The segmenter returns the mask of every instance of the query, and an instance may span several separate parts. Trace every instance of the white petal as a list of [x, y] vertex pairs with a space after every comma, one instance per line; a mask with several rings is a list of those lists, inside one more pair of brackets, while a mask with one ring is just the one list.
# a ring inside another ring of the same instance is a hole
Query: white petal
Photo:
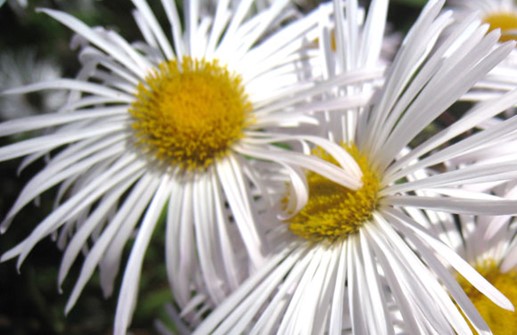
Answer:
[[[510, 311], [514, 311], [514, 308], [510, 300], [507, 298], [483, 277], [470, 265], [442, 242], [434, 238], [418, 228], [418, 225], [412, 225], [406, 224], [406, 221], [400, 220], [395, 222], [404, 223], [406, 227], [414, 232], [419, 238], [430, 246], [432, 250], [442, 257], [475, 287], [483, 294], [499, 306]], [[396, 215], [396, 212], [391, 210], [387, 210], [391, 215]], [[400, 225], [399, 228], [403, 229]]]
[[123, 50], [114, 47], [114, 45], [105, 40], [100, 34], [72, 16], [65, 13], [49, 9], [39, 9], [39, 11], [44, 12], [80, 35], [84, 37], [121, 63], [129, 70], [134, 72], [140, 78], [145, 78], [145, 73], [133, 61], [130, 57], [124, 54]]
[[4, 161], [23, 156], [40, 151], [46, 151], [69, 143], [88, 138], [105, 135], [103, 134], [116, 133], [125, 130], [125, 125], [120, 123], [114, 124], [110, 124], [104, 125], [89, 129], [88, 128], [75, 131], [76, 132], [63, 132], [46, 135], [30, 139], [20, 142], [8, 145], [0, 148], [0, 161]]
[[126, 334], [136, 303], [138, 286], [142, 268], [143, 259], [154, 230], [170, 192], [169, 177], [166, 175], [162, 177], [160, 185], [155, 194], [143, 219], [129, 258], [122, 282], [115, 318], [114, 330], [114, 334], [118, 335], [122, 335]]
[[146, 21], [157, 40], [161, 49], [164, 54], [166, 59], [174, 59], [174, 54], [171, 47], [156, 18], [152, 12], [149, 6], [145, 0], [132, 0], [133, 4], [137, 7], [142, 16]]
[[445, 198], [418, 196], [388, 196], [382, 199], [380, 204], [398, 207], [404, 207], [405, 206], [421, 208], [458, 214], [494, 215], [498, 215], [515, 214], [517, 210], [517, 201], [504, 199], [492, 201], [483, 201], [471, 199], [451, 198], [449, 197]]

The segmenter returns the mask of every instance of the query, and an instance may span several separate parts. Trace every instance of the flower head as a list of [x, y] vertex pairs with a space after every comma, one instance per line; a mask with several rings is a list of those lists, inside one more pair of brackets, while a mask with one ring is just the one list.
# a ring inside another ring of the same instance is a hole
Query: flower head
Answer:
[[483, 22], [489, 24], [489, 30], [492, 31], [498, 29], [501, 31], [500, 41], [502, 42], [517, 39], [517, 6], [515, 5], [513, 0], [467, 0], [450, 0], [457, 10], [462, 11], [475, 11], [479, 12]]
[[[464, 258], [485, 278], [499, 290], [515, 305], [517, 304], [517, 230], [514, 217], [510, 216], [482, 216], [460, 215], [443, 220], [443, 224], [438, 226], [441, 239], [452, 247], [459, 254]], [[504, 334], [517, 326], [517, 320], [514, 312], [508, 311], [497, 306], [478, 291], [467, 281], [459, 276], [458, 281], [465, 291], [467, 295], [488, 325], [494, 334]], [[474, 153], [451, 162], [451, 167], [459, 163], [463, 167], [470, 165], [483, 164], [488, 160], [499, 160], [510, 159], [512, 151], [506, 146], [501, 146], [498, 150], [482, 151]], [[465, 188], [461, 191], [477, 193], [481, 188], [487, 193], [486, 198], [493, 194], [510, 199], [516, 199], [517, 190], [515, 181], [501, 183], [483, 183]]]
[[[440, 12], [444, 1], [430, 1], [408, 34], [392, 65], [388, 68], [384, 85], [374, 93], [371, 101], [358, 108], [339, 108], [339, 102], [345, 101], [348, 93], [372, 90], [369, 85], [338, 86], [321, 98], [321, 104], [312, 111], [333, 122], [326, 125], [330, 139], [342, 144], [359, 169], [349, 169], [351, 178], [361, 182], [359, 187], [342, 187], [308, 175], [309, 194], [306, 207], [300, 211], [288, 211], [268, 237], [278, 248], [266, 264], [213, 312], [197, 329], [197, 333], [318, 333], [392, 334], [400, 331], [413, 334], [469, 334], [471, 325], [477, 332], [486, 333], [489, 329], [448, 267], [452, 267], [485, 296], [504, 309], [513, 310], [512, 303], [434, 233], [443, 213], [482, 215], [515, 214], [517, 201], [478, 192], [468, 193], [458, 191], [458, 186], [486, 182], [515, 180], [517, 173], [513, 163], [490, 163], [446, 172], [442, 166], [450, 160], [481, 148], [494, 148], [515, 136], [515, 120], [511, 119], [484, 131], [470, 132], [473, 128], [517, 102], [517, 91], [512, 91], [500, 97], [474, 106], [457, 122], [422, 141], [417, 137], [513, 49], [514, 43], [498, 44], [498, 32], [490, 32], [473, 17], [456, 25], [450, 12]], [[364, 50], [365, 42], [374, 36], [381, 37], [372, 18], [386, 13], [387, 1], [373, 1], [364, 26], [355, 24], [357, 1], [334, 1], [338, 49]], [[338, 53], [336, 74], [347, 70], [348, 53]], [[346, 38], [338, 31], [355, 34]], [[331, 59], [335, 55], [328, 53], [326, 59]], [[444, 33], [450, 26], [452, 34]], [[283, 203], [289, 203], [289, 193]]]
[[[81, 272], [65, 309], [70, 310], [96, 268], [100, 267], [100, 277], [105, 296], [112, 293], [125, 245], [135, 235], [134, 241], [123, 276], [115, 322], [115, 334], [126, 332], [135, 305], [138, 285], [145, 252], [159, 223], [164, 221], [167, 273], [177, 304], [185, 308], [191, 299], [197, 299], [210, 306], [221, 302], [248, 274], [261, 266], [267, 251], [264, 236], [267, 227], [256, 222], [256, 217], [270, 204], [265, 185], [258, 183], [260, 169], [270, 164], [287, 169], [291, 178], [299, 182], [304, 178], [300, 167], [316, 170], [332, 180], [352, 187], [357, 186], [340, 168], [321, 159], [284, 149], [278, 143], [315, 143], [330, 151], [341, 165], [349, 158], [333, 143], [309, 136], [283, 134], [284, 129], [318, 121], [293, 108], [313, 94], [315, 86], [308, 80], [322, 75], [317, 67], [312, 67], [317, 51], [305, 46], [315, 39], [319, 19], [331, 14], [331, 7], [326, 5], [298, 20], [292, 21], [287, 1], [278, 1], [257, 13], [252, 13], [253, 1], [237, 3], [220, 0], [212, 13], [201, 1], [186, 1], [183, 26], [174, 1], [162, 1], [172, 36], [167, 36], [146, 1], [135, 0], [135, 18], [145, 41], [129, 43], [114, 31], [89, 27], [70, 15], [52, 10], [41, 10], [76, 32], [73, 43], [80, 48], [81, 69], [76, 78], [40, 83], [8, 91], [12, 94], [54, 89], [70, 90], [69, 100], [54, 114], [0, 124], [0, 136], [48, 128], [46, 134], [0, 148], [0, 161], [26, 156], [24, 166], [43, 156], [48, 156], [47, 164], [26, 186], [1, 225], [4, 232], [17, 213], [28, 203], [50, 188], [57, 187], [56, 208], [25, 240], [2, 256], [2, 261], [17, 257], [19, 267], [37, 242], [51, 234], [56, 234], [64, 254], [59, 274], [60, 286], [80, 252], [87, 250]], [[375, 78], [380, 71], [358, 72], [352, 81]], [[192, 311], [183, 315], [189, 323], [197, 323], [202, 314]], [[303, 181], [294, 190], [303, 189]]]

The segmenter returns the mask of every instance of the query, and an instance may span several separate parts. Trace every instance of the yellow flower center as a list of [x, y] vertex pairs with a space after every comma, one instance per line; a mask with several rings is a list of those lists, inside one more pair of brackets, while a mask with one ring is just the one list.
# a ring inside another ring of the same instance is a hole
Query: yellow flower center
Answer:
[[[380, 181], [377, 174], [371, 169], [366, 157], [360, 153], [356, 146], [352, 145], [344, 147], [356, 160], [362, 171], [363, 175], [362, 179], [363, 185], [360, 189], [354, 191], [337, 184], [313, 172], [309, 172], [307, 176], [310, 194], [307, 205], [298, 213], [288, 220], [289, 228], [293, 233], [305, 239], [316, 242], [323, 241], [332, 242], [344, 239], [349, 235], [355, 233], [365, 223], [371, 219], [372, 213], [376, 207]], [[332, 157], [318, 149], [315, 154], [327, 161], [335, 163]]]
[[232, 145], [243, 137], [243, 130], [251, 123], [250, 116], [252, 108], [243, 87], [241, 77], [230, 73], [226, 67], [220, 66], [216, 60], [210, 61], [193, 59], [189, 57], [183, 57], [182, 61], [172, 60], [163, 62], [142, 82], [138, 86], [135, 102], [130, 107], [129, 112], [133, 119], [132, 126], [135, 136], [136, 145], [160, 162], [188, 171], [203, 170], [209, 167], [217, 160], [227, 155]]
[[[509, 335], [513, 334], [517, 328], [517, 313], [508, 311], [497, 306], [471, 285], [463, 277], [459, 281], [466, 293], [490, 328], [494, 335]], [[512, 270], [506, 273], [502, 273], [497, 265], [494, 261], [488, 261], [476, 266], [477, 271], [481, 274], [493, 285], [500, 291], [515, 305], [517, 305], [517, 270]]]
[[517, 40], [517, 13], [511, 12], [495, 12], [488, 15], [484, 17], [483, 21], [490, 25], [490, 31], [497, 29], [501, 29], [501, 34], [500, 41], [503, 42], [513, 40]]

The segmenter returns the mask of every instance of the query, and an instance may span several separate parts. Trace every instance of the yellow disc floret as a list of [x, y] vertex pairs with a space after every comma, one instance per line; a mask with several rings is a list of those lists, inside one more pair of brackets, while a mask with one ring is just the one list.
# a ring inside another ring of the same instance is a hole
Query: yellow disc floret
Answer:
[[[307, 177], [309, 188], [309, 201], [303, 209], [288, 221], [289, 229], [295, 234], [305, 239], [316, 242], [321, 241], [332, 242], [343, 239], [356, 232], [365, 223], [370, 220], [377, 203], [377, 196], [380, 184], [378, 176], [370, 167], [366, 157], [360, 153], [358, 149], [352, 145], [345, 148], [355, 159], [362, 171], [363, 175], [362, 180], [363, 186], [356, 191], [348, 189], [312, 172], [308, 173]], [[329, 155], [318, 150], [314, 153], [327, 161], [334, 162]]]
[[[490, 328], [494, 335], [513, 335], [517, 329], [517, 313], [500, 308], [466, 281], [462, 277], [459, 281], [466, 293]], [[483, 276], [512, 302], [514, 306], [517, 306], [517, 270], [514, 269], [506, 273], [502, 273], [497, 265], [494, 261], [486, 261], [475, 267], [479, 273]]]
[[217, 61], [196, 60], [185, 56], [180, 60], [172, 60], [161, 63], [138, 87], [136, 98], [129, 111], [133, 119], [132, 127], [134, 131], [136, 145], [162, 162], [188, 171], [203, 170], [209, 167], [217, 160], [227, 155], [232, 145], [243, 137], [243, 130], [251, 123], [250, 118], [252, 107], [243, 88], [241, 77], [230, 73], [227, 68], [219, 65]]
[[501, 34], [500, 41], [503, 42], [513, 40], [517, 40], [517, 13], [511, 12], [494, 12], [484, 17], [483, 21], [490, 25], [490, 31], [497, 29], [501, 29]]

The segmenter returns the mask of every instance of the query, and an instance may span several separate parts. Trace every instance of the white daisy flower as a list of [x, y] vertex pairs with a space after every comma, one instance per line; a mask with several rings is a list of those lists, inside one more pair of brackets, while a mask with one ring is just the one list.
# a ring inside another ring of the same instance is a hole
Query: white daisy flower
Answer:
[[[513, 304], [517, 304], [517, 227], [514, 216], [477, 216], [461, 215], [454, 221], [454, 225], [443, 226], [442, 238], [449, 244], [480, 273], [509, 299]], [[460, 276], [459, 281], [463, 288], [494, 334], [504, 334], [517, 328], [517, 319], [514, 313], [497, 307], [475, 289]], [[504, 196], [510, 199], [517, 199], [517, 182], [511, 182], [489, 188], [491, 193]], [[478, 188], [483, 188], [487, 184], [481, 184]], [[496, 159], [496, 154], [492, 158]]]
[[[38, 58], [35, 50], [29, 49], [24, 49], [15, 51], [4, 51], [0, 57], [0, 91], [12, 88], [39, 82], [55, 80], [61, 77], [62, 73], [61, 69], [56, 63], [51, 60]], [[63, 104], [66, 96], [64, 92], [48, 91], [41, 91], [30, 95], [8, 95], [0, 96], [0, 116], [4, 120], [51, 112]]]
[[[316, 171], [348, 187], [358, 187], [361, 181], [351, 179], [343, 169], [314, 157], [285, 150], [275, 144], [283, 142], [312, 142], [331, 152], [342, 166], [349, 166], [352, 158], [333, 143], [309, 136], [292, 136], [269, 132], [267, 128], [283, 129], [316, 121], [293, 106], [324, 88], [302, 80], [320, 74], [312, 66], [317, 50], [303, 48], [316, 38], [319, 18], [330, 15], [332, 7], [325, 6], [290, 24], [285, 9], [289, 1], [277, 1], [265, 10], [249, 15], [254, 1], [244, 1], [232, 6], [229, 1], [219, 1], [213, 15], [203, 15], [207, 10], [200, 1], [186, 1], [183, 27], [174, 1], [161, 1], [170, 26], [164, 31], [145, 0], [135, 0], [134, 16], [145, 40], [130, 44], [114, 31], [89, 27], [72, 16], [53, 10], [41, 10], [77, 33], [74, 43], [81, 47], [80, 57], [82, 68], [76, 79], [65, 79], [9, 90], [9, 94], [55, 89], [70, 90], [70, 99], [54, 114], [0, 124], [0, 136], [42, 129], [52, 129], [44, 135], [0, 148], [0, 161], [26, 156], [21, 167], [49, 154], [45, 168], [27, 184], [0, 227], [4, 232], [17, 213], [28, 203], [56, 185], [57, 193], [55, 209], [25, 240], [2, 256], [2, 261], [18, 257], [18, 268], [37, 242], [53, 233], [64, 253], [59, 274], [60, 287], [81, 250], [86, 254], [82, 268], [66, 307], [69, 312], [97, 266], [105, 295], [111, 295], [125, 244], [134, 236], [134, 242], [122, 280], [115, 321], [115, 334], [123, 334], [127, 329], [135, 304], [142, 263], [154, 231], [164, 214], [167, 272], [177, 305], [184, 307], [194, 296], [209, 306], [219, 303], [252, 271], [260, 267], [268, 250], [263, 237], [265, 227], [255, 223], [260, 208], [254, 201], [267, 202], [265, 188], [257, 182], [257, 172], [249, 158], [274, 162], [289, 169], [295, 194], [306, 195], [301, 167]], [[381, 71], [357, 72], [336, 79], [337, 84], [376, 78]], [[351, 100], [351, 106], [364, 103], [369, 97], [366, 93]], [[189, 322], [198, 323], [200, 313], [194, 312], [183, 315]]]
[[[517, 40], [517, 6], [514, 0], [450, 0], [449, 3], [457, 16], [459, 21], [470, 15], [476, 15], [483, 23], [488, 25], [489, 31], [500, 30], [501, 34], [500, 38], [500, 42]], [[505, 61], [500, 64], [495, 68], [482, 80], [476, 84], [475, 89], [467, 93], [463, 99], [469, 101], [481, 101], [494, 98], [501, 91], [505, 91], [512, 90], [517, 84], [517, 51], [513, 50], [507, 57]]]
[[478, 12], [484, 23], [489, 24], [491, 30], [501, 29], [500, 41], [517, 40], [517, 6], [514, 2], [514, 0], [449, 0], [450, 3], [456, 10], [468, 12]]
[[[329, 127], [336, 142], [341, 142], [360, 168], [353, 176], [363, 183], [358, 189], [344, 188], [313, 173], [308, 174], [310, 197], [302, 210], [284, 218], [268, 237], [277, 248], [267, 263], [204, 320], [194, 333], [301, 334], [396, 334], [472, 334], [468, 321], [478, 333], [489, 334], [490, 330], [447, 266], [452, 267], [484, 295], [503, 308], [513, 310], [512, 303], [477, 272], [449, 246], [438, 239], [433, 228], [442, 213], [485, 215], [515, 214], [517, 201], [478, 192], [463, 192], [457, 187], [474, 183], [513, 180], [517, 177], [515, 163], [497, 163], [443, 172], [442, 163], [476, 149], [496, 147], [517, 136], [517, 119], [511, 119], [484, 131], [469, 132], [478, 124], [517, 103], [517, 90], [474, 107], [458, 121], [419, 144], [414, 141], [433, 121], [453, 104], [492, 68], [504, 59], [515, 44], [498, 44], [499, 32], [488, 32], [474, 16], [456, 26], [451, 36], [443, 31], [455, 23], [450, 12], [440, 12], [445, 1], [430, 1], [408, 35], [388, 72], [385, 84], [374, 96], [370, 104], [355, 110], [355, 120], [346, 112], [341, 114], [342, 123]], [[343, 2], [335, 2], [338, 32], [356, 29], [352, 39], [337, 38], [338, 50], [352, 41], [360, 50], [379, 33], [372, 18], [385, 16], [386, 1], [372, 1], [365, 27], [361, 28], [347, 20], [355, 17], [356, 1], [345, 1], [345, 20], [341, 14]], [[336, 91], [337, 101], [328, 96], [316, 110], [323, 110], [345, 96], [348, 85]], [[355, 128], [351, 137], [348, 122], [353, 122]]]

